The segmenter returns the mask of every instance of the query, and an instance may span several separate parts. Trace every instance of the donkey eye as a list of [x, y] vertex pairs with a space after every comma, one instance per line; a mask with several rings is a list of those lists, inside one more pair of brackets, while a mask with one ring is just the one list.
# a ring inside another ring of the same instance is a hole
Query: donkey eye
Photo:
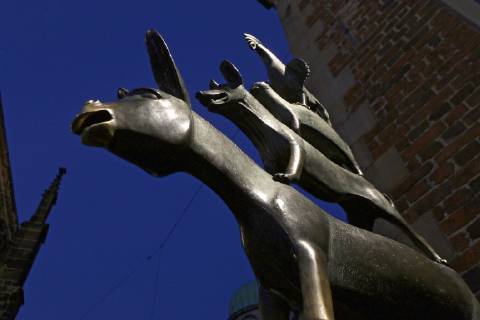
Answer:
[[156, 100], [164, 98], [161, 92], [156, 92], [158, 91], [148, 88], [138, 88], [133, 90], [128, 93], [128, 96], [135, 96], [148, 99], [152, 99]]
[[145, 98], [158, 100], [158, 99], [162, 98], [158, 95], [150, 92], [144, 92], [146, 93], [142, 93], [141, 96]]

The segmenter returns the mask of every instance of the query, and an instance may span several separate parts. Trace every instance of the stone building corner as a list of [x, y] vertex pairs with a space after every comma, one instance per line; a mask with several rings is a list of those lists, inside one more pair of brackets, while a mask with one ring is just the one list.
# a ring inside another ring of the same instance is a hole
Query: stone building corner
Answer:
[[13, 184], [8, 153], [8, 149], [3, 114], [3, 109], [0, 98], [0, 320], [14, 319], [24, 301], [23, 286], [41, 246], [44, 242], [48, 232], [47, 219], [53, 206], [56, 202], [62, 177], [67, 171], [61, 167], [57, 175], [49, 187], [45, 191], [36, 211], [28, 221], [18, 224], [18, 220], [13, 189]]

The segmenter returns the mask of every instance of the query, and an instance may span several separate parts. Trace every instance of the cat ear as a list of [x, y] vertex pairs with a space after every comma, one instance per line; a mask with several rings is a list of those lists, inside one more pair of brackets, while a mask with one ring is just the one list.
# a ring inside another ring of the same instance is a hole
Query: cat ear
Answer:
[[225, 60], [220, 64], [220, 69], [225, 79], [233, 88], [237, 87], [241, 85], [243, 85], [243, 80], [241, 75], [238, 69], [232, 63], [227, 60]]
[[127, 89], [123, 88], [119, 88], [117, 91], [117, 98], [120, 99], [121, 99], [128, 95], [129, 91]]
[[216, 89], [220, 86], [215, 80], [211, 79], [209, 83], [209, 89]]
[[190, 105], [189, 95], [180, 73], [177, 68], [166, 44], [164, 40], [156, 30], [149, 30], [146, 34], [146, 43], [152, 69], [154, 77], [159, 89], [184, 101]]

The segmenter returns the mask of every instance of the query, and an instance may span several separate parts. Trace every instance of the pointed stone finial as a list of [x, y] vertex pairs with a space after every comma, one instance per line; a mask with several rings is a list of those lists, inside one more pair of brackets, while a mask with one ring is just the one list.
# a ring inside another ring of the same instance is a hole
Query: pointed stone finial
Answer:
[[66, 169], [64, 167], [60, 167], [57, 174], [55, 178], [50, 185], [48, 189], [46, 189], [42, 196], [40, 203], [35, 213], [32, 217], [30, 221], [38, 223], [45, 223], [52, 208], [55, 204], [57, 199], [59, 189], [62, 178], [66, 173]]
[[4, 116], [1, 92], [0, 93], [0, 220], [2, 225], [0, 228], [0, 234], [4, 234], [8, 240], [12, 240], [18, 226], [18, 219], [14, 194], [13, 183], [10, 164], [7, 140], [6, 128], [5, 127]]

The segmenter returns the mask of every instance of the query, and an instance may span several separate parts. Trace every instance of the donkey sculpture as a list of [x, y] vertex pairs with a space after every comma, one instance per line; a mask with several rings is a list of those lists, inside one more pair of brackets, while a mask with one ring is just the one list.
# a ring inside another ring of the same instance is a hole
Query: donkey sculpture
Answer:
[[[378, 190], [362, 176], [341, 168], [326, 156], [342, 151], [339, 137], [334, 135], [335, 130], [323, 131], [323, 139], [331, 143], [320, 145], [320, 151], [313, 146], [277, 119], [268, 109], [255, 99], [243, 85], [243, 79], [237, 68], [228, 61], [223, 61], [220, 68], [228, 84], [216, 85], [211, 81], [212, 90], [197, 92], [197, 98], [211, 111], [221, 114], [235, 123], [252, 141], [257, 148], [268, 172], [274, 175], [275, 180], [287, 183], [292, 182], [297, 182], [305, 189], [320, 199], [333, 202], [338, 202], [345, 210], [351, 223], [367, 230], [372, 229], [375, 218], [382, 218], [394, 224], [403, 230], [420, 250], [437, 262], [446, 263], [424, 239], [413, 230], [396, 209], [390, 199]], [[332, 153], [332, 145], [337, 147]], [[284, 99], [284, 105], [289, 104]], [[317, 131], [317, 137], [322, 135]], [[277, 95], [278, 100], [282, 98]]]
[[81, 136], [83, 144], [102, 147], [156, 176], [163, 176], [179, 171], [185, 171], [203, 181], [225, 201], [240, 225], [243, 246], [261, 286], [260, 308], [264, 320], [288, 320], [289, 310], [297, 310], [305, 320], [378, 319], [435, 319], [480, 320], [480, 308], [475, 298], [461, 278], [451, 268], [432, 262], [415, 251], [396, 242], [346, 224], [330, 216], [293, 188], [273, 180], [272, 176], [259, 167], [231, 141], [191, 109], [186, 90], [165, 43], [158, 33], [150, 30], [147, 34], [147, 42], [156, 80], [161, 89], [137, 89], [127, 93], [123, 90], [119, 101], [109, 103], [89, 100], [72, 124], [72, 130]]

